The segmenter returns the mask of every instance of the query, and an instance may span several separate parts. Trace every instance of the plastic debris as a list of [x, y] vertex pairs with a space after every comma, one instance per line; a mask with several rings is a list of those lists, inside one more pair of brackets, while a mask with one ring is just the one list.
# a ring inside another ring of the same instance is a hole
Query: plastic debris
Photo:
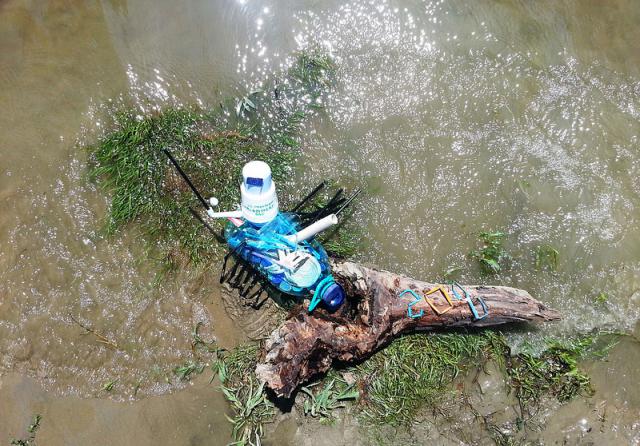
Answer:
[[417, 295], [414, 291], [410, 289], [406, 289], [399, 294], [398, 297], [402, 297], [404, 294], [408, 293], [414, 296], [415, 300], [409, 303], [407, 309], [407, 313], [410, 318], [419, 318], [423, 316], [425, 311], [421, 309], [419, 313], [413, 313], [412, 308], [415, 304], [419, 303], [422, 299], [421, 297]]

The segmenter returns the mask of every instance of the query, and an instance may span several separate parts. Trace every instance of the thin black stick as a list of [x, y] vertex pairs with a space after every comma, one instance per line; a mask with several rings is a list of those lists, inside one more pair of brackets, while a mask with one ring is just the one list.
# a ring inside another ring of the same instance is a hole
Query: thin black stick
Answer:
[[363, 191], [361, 189], [357, 189], [346, 201], [335, 213], [337, 216]]
[[192, 215], [205, 226], [205, 228], [209, 230], [219, 243], [226, 243], [226, 240], [207, 223], [193, 208], [189, 207], [189, 210]]
[[323, 181], [317, 186], [305, 197], [290, 211], [294, 212], [301, 208], [305, 204], [323, 188], [325, 187], [327, 181]]
[[170, 160], [175, 167], [179, 173], [189, 186], [199, 200], [202, 204], [207, 211], [211, 206], [207, 203], [193, 184], [190, 179], [186, 174], [181, 168], [180, 166], [168, 150], [163, 149], [164, 152]]
[[318, 214], [313, 217], [313, 222], [317, 221], [326, 216], [330, 215], [339, 205], [343, 203], [345, 199], [342, 196], [344, 189], [340, 188], [336, 193], [326, 205], [318, 211]]

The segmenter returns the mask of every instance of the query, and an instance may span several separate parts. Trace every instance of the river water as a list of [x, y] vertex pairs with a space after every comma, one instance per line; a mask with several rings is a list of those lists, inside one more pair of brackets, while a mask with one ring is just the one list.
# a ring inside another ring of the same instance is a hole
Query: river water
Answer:
[[[316, 48], [331, 54], [338, 66], [336, 83], [322, 115], [303, 130], [303, 157], [294, 182], [305, 189], [327, 176], [349, 186], [364, 185], [367, 192], [353, 217], [362, 228], [361, 260], [426, 280], [440, 278], [449, 267], [462, 267], [461, 282], [487, 281], [524, 288], [565, 315], [563, 322], [544, 329], [546, 334], [562, 336], [599, 328], [629, 331], [637, 324], [640, 308], [640, 163], [636, 154], [640, 143], [640, 3], [632, 0], [601, 1], [249, 1], [176, 2], [143, 0], [65, 1], [0, 0], [0, 396], [0, 442], [17, 430], [38, 404], [69, 407], [69, 413], [89, 407], [108, 419], [113, 401], [163, 397], [199, 434], [226, 431], [223, 399], [213, 395], [207, 417], [188, 416], [187, 390], [163, 396], [184, 387], [170, 371], [190, 358], [191, 329], [202, 321], [204, 336], [215, 336], [223, 346], [233, 346], [241, 337], [221, 310], [214, 281], [186, 275], [155, 288], [155, 265], [139, 245], [135, 227], [112, 239], [103, 239], [98, 231], [108, 205], [107, 197], [86, 180], [86, 158], [80, 147], [95, 140], [108, 120], [106, 104], [130, 102], [147, 112], [171, 105], [215, 106], [224, 97], [244, 95], [289, 64], [295, 51]], [[496, 277], [485, 279], [465, 254], [478, 247], [477, 232], [497, 229], [507, 233], [506, 248], [512, 258], [509, 268]], [[559, 251], [558, 271], [536, 270], [534, 250], [545, 243]], [[119, 344], [118, 351], [100, 344], [73, 322], [72, 317]], [[539, 333], [512, 334], [513, 344], [541, 337]], [[51, 436], [51, 444], [65, 444], [63, 430]], [[101, 391], [105, 383], [117, 379], [112, 393]], [[143, 416], [134, 426], [152, 431]]]

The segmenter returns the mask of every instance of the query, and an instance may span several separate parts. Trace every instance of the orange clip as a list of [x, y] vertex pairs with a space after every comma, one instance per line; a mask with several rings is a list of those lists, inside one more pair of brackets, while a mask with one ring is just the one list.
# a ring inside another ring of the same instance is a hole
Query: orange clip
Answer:
[[[448, 292], [446, 288], [441, 285], [439, 285], [424, 293], [424, 299], [437, 315], [440, 315], [445, 313], [452, 309], [454, 305]], [[435, 293], [439, 291], [444, 297], [449, 305], [446, 309], [440, 310], [435, 306], [433, 301], [430, 300], [427, 296]]]

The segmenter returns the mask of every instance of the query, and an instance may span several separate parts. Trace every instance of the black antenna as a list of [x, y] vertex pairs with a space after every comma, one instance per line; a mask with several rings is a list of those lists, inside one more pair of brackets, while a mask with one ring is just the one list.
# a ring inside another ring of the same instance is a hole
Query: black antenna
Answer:
[[358, 188], [344, 203], [335, 213], [337, 216], [362, 192], [362, 189]]
[[201, 203], [206, 210], [210, 209], [211, 207], [198, 191], [189, 178], [168, 150], [163, 149], [164, 152], [170, 160], [175, 167], [179, 173], [189, 186]]
[[342, 196], [344, 189], [340, 188], [327, 204], [323, 208], [319, 209], [317, 214], [311, 220], [316, 221], [334, 212], [335, 209], [342, 204], [346, 200]]
[[226, 243], [226, 240], [207, 223], [193, 208], [189, 207], [190, 212], [198, 221], [202, 223], [207, 230], [215, 237], [218, 242], [222, 244]]
[[290, 211], [294, 212], [303, 207], [304, 203], [305, 204], [323, 188], [325, 187], [326, 183], [324, 180], [317, 186], [305, 197]]

